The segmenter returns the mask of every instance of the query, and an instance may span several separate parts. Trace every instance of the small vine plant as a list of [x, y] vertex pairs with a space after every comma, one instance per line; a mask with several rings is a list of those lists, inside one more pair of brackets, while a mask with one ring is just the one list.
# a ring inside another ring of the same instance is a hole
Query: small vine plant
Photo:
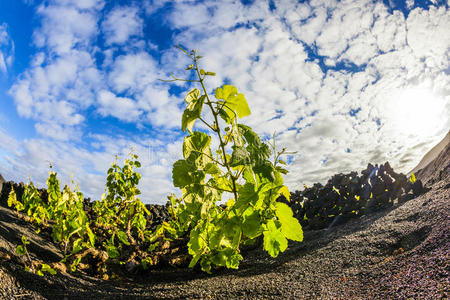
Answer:
[[[216, 75], [199, 67], [200, 57], [195, 50], [189, 52], [178, 45], [178, 48], [193, 61], [186, 69], [194, 73], [196, 80], [187, 80], [174, 77], [170, 81], [186, 81], [198, 83], [199, 88], [190, 89], [185, 98], [186, 108], [182, 116], [181, 129], [188, 134], [184, 139], [182, 150], [184, 158], [175, 162], [173, 166], [172, 176], [174, 186], [181, 189], [183, 197], [170, 196], [171, 208], [174, 219], [170, 224], [178, 234], [189, 233], [188, 251], [192, 256], [190, 267], [200, 264], [202, 270], [209, 273], [213, 267], [224, 267], [237, 269], [242, 258], [241, 247], [256, 242], [259, 237], [263, 235], [263, 247], [274, 258], [287, 249], [289, 240], [301, 242], [303, 238], [302, 228], [289, 206], [277, 200], [281, 193], [290, 200], [290, 192], [283, 182], [283, 175], [288, 171], [282, 166], [287, 164], [279, 158], [283, 154], [287, 154], [285, 150], [277, 152], [274, 143], [269, 145], [261, 141], [260, 137], [248, 126], [240, 123], [240, 119], [252, 114], [245, 97], [233, 85], [224, 85], [215, 89], [214, 95], [210, 94], [205, 84], [206, 78]], [[207, 130], [194, 130], [195, 122], [201, 122]], [[218, 139], [218, 149], [212, 149], [212, 134]], [[225, 205], [219, 205], [223, 199], [228, 199]]]

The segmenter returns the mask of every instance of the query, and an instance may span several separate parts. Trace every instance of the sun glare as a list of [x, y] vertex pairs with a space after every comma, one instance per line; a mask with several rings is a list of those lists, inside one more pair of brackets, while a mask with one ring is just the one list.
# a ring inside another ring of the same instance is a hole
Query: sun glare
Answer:
[[445, 100], [433, 93], [430, 89], [421, 87], [416, 87], [397, 92], [390, 102], [390, 106], [387, 113], [390, 125], [392, 125], [392, 129], [398, 134], [416, 136], [422, 138], [435, 134], [435, 132], [439, 130], [442, 125], [442, 116], [445, 106]]

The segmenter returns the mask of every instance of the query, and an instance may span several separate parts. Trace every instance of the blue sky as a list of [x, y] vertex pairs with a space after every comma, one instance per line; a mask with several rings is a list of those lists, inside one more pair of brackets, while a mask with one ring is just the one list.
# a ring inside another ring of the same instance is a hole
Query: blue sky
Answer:
[[444, 136], [450, 128], [450, 34], [450, 3], [442, 0], [370, 1], [351, 0], [343, 1], [193, 1], [17, 0], [0, 0], [0, 172], [6, 179], [23, 180], [30, 178], [40, 186], [44, 185], [50, 161], [66, 183], [71, 175], [86, 195], [98, 199], [104, 190], [106, 170], [116, 154], [126, 154], [133, 147], [142, 161], [141, 199], [146, 202], [165, 203], [167, 193], [176, 192], [171, 182], [172, 163], [181, 157], [182, 134], [180, 128], [184, 94], [191, 87], [183, 84], [168, 84], [157, 80], [173, 74], [183, 78], [188, 61], [173, 46], [179, 43], [204, 55], [203, 67], [218, 74], [207, 83], [210, 90], [225, 83], [231, 83], [246, 95], [253, 115], [241, 120], [266, 138], [276, 132], [279, 146], [298, 153], [289, 158], [288, 186], [294, 190], [315, 182], [323, 182], [336, 173], [362, 169], [369, 163], [381, 163], [388, 160], [398, 170], [407, 172], [417, 164], [423, 154]]

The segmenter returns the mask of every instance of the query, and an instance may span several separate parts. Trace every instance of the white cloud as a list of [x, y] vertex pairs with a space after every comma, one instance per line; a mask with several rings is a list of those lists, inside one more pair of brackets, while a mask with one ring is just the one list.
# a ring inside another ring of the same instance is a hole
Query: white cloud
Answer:
[[[380, 163], [388, 160], [401, 171], [408, 171], [426, 150], [426, 146], [412, 148], [421, 141], [435, 142], [448, 128], [448, 106], [444, 105], [449, 93], [448, 89], [435, 97], [436, 106], [442, 108], [442, 113], [433, 110], [434, 117], [444, 121], [426, 133], [408, 131], [407, 136], [398, 131], [393, 132], [398, 116], [393, 110], [391, 115], [385, 113], [396, 100], [391, 96], [398, 90], [413, 90], [424, 81], [432, 81], [423, 95], [431, 95], [433, 90], [443, 91], [450, 77], [443, 72], [448, 66], [448, 52], [450, 43], [444, 38], [437, 38], [446, 30], [449, 13], [444, 7], [427, 10], [414, 9], [406, 20], [398, 10], [391, 14], [382, 2], [360, 4], [360, 1], [335, 2], [317, 1], [308, 3], [276, 2], [276, 19], [262, 6], [259, 12], [268, 15], [262, 20], [254, 19], [257, 30], [252, 26], [231, 29], [209, 24], [214, 9], [206, 11], [207, 3], [196, 12], [201, 15], [191, 22], [188, 7], [186, 19], [172, 18], [174, 26], [182, 28], [183, 22], [191, 24], [195, 28], [182, 31], [178, 38], [187, 46], [201, 45], [201, 51], [206, 57], [202, 64], [209, 70], [218, 72], [218, 76], [210, 81], [210, 87], [220, 84], [224, 78], [230, 79], [246, 96], [253, 114], [242, 121], [254, 127], [257, 132], [267, 135], [279, 131], [280, 145], [299, 152], [290, 166], [292, 172], [287, 179], [291, 187], [299, 187], [300, 182], [322, 181], [336, 172], [363, 169], [369, 162]], [[320, 68], [317, 60], [309, 60], [303, 44], [317, 50], [317, 54], [325, 56], [327, 65], [332, 66], [342, 63], [367, 64], [366, 68], [357, 72], [337, 71], [330, 70], [324, 74]], [[412, 158], [409, 162], [402, 159], [405, 152]], [[416, 103], [413, 109], [420, 113], [420, 106]], [[182, 11], [186, 6], [179, 5], [175, 11]], [[246, 15], [245, 6], [241, 14]], [[204, 31], [198, 35], [199, 28]], [[420, 124], [423, 120], [414, 120]]]
[[108, 91], [102, 90], [99, 94], [98, 98], [99, 102], [98, 112], [104, 116], [110, 115], [116, 117], [122, 121], [131, 122], [138, 120], [141, 113], [137, 107], [135, 102], [128, 98], [121, 97], [117, 97], [112, 93]]
[[[103, 192], [104, 173], [112, 157], [133, 146], [144, 160], [142, 190], [148, 200], [161, 201], [172, 188], [170, 176], [172, 164], [181, 154], [180, 137], [171, 131], [180, 127], [183, 95], [169, 91], [170, 85], [159, 82], [158, 78], [167, 78], [169, 72], [184, 78], [188, 59], [176, 49], [163, 50], [160, 57], [154, 57], [143, 34], [144, 23], [157, 11], [166, 14], [166, 25], [176, 30], [171, 40], [199, 51], [204, 57], [200, 62], [205, 70], [217, 72], [217, 76], [208, 79], [207, 86], [211, 91], [225, 81], [235, 85], [244, 93], [253, 113], [242, 121], [266, 137], [277, 131], [279, 147], [298, 152], [289, 167], [291, 172], [286, 179], [291, 189], [301, 188], [303, 183], [322, 182], [335, 173], [363, 169], [369, 162], [380, 163], [389, 160], [394, 167], [404, 172], [409, 171], [424, 152], [450, 129], [450, 75], [448, 69], [450, 41], [446, 32], [450, 25], [448, 8], [412, 9], [407, 18], [398, 10], [390, 11], [382, 2], [340, 1], [278, 1], [273, 12], [265, 1], [256, 1], [251, 5], [244, 5], [239, 1], [174, 1], [168, 4], [163, 1], [145, 1], [142, 7], [116, 7], [110, 12], [102, 11], [105, 2], [90, 0], [78, 1], [58, 0], [40, 6], [38, 10], [43, 25], [34, 33], [35, 44], [40, 48], [33, 58], [29, 68], [20, 76], [11, 89], [19, 115], [34, 119], [39, 138], [10, 142], [15, 146], [2, 150], [10, 154], [2, 156], [11, 175], [37, 174], [42, 183], [46, 174], [45, 160], [54, 161], [65, 177], [73, 171], [84, 190], [93, 196]], [[152, 125], [151, 137], [126, 137], [87, 134], [87, 111], [95, 111], [99, 117], [111, 116], [141, 128], [145, 125]], [[183, 83], [177, 82], [174, 89], [189, 88]], [[105, 45], [97, 45], [103, 34], [106, 40]], [[350, 70], [355, 65], [361, 68]]]
[[418, 59], [427, 58], [426, 63], [428, 67], [436, 67], [442, 69], [448, 68], [448, 63], [450, 60], [450, 36], [448, 33], [448, 28], [450, 28], [450, 14], [445, 7], [438, 8], [431, 6], [429, 10], [415, 9], [409, 14], [406, 25], [407, 29], [407, 40], [409, 45]]
[[106, 42], [107, 45], [118, 44], [123, 44], [129, 40], [129, 38], [134, 36], [137, 37], [142, 36], [143, 32], [143, 19], [139, 16], [139, 12], [137, 7], [130, 7], [120, 6], [115, 8], [108, 14], [106, 18], [102, 23], [102, 29], [104, 33]]
[[[42, 28], [34, 33], [34, 41], [38, 47], [47, 47], [49, 51], [59, 55], [66, 54], [76, 47], [90, 47], [91, 44], [98, 31], [97, 20], [98, 11], [92, 6], [88, 5], [80, 7], [69, 5], [77, 2], [75, 1], [54, 1], [49, 5], [41, 5], [38, 10], [38, 14], [42, 17]], [[92, 5], [100, 1], [84, 1]]]
[[414, 4], [415, 1], [413, 0], [406, 0], [405, 3], [406, 8], [409, 9], [413, 8]]
[[0, 71], [4, 73], [8, 72], [7, 71], [6, 63], [5, 59], [3, 55], [4, 54], [0, 52]]
[[194, 27], [203, 24], [205, 24], [211, 21], [210, 14], [208, 10], [208, 6], [205, 4], [199, 4], [193, 5], [189, 3], [183, 3], [175, 6], [175, 9], [171, 16], [171, 24], [175, 27], [181, 28], [184, 27]]
[[67, 141], [71, 140], [74, 141], [80, 139], [80, 133], [73, 130], [73, 128], [59, 124], [55, 122], [37, 122], [35, 126], [36, 131], [43, 136], [51, 137], [53, 139], [61, 141]]
[[10, 36], [8, 32], [8, 27], [6, 23], [2, 23], [1, 25], [0, 23], [0, 72], [4, 74], [8, 73], [8, 68], [11, 66], [14, 59], [14, 54], [15, 50], [14, 47], [14, 43]]
[[54, 3], [61, 5], [71, 5], [83, 10], [86, 9], [102, 9], [106, 1], [102, 0], [53, 0]]
[[[13, 86], [10, 91], [11, 94], [14, 98], [19, 114], [22, 116], [39, 120], [43, 119], [47, 122], [56, 122], [61, 125], [67, 125], [71, 126], [80, 124], [84, 119], [77, 111], [85, 109], [93, 103], [96, 90], [102, 86], [100, 73], [96, 68], [90, 54], [83, 51], [73, 50], [69, 53], [52, 60], [45, 65], [38, 65], [39, 58], [36, 65], [24, 73], [21, 77]], [[40, 133], [45, 134], [45, 131], [39, 130]]]
[[95, 47], [91, 45], [98, 33], [97, 22], [99, 11], [104, 6], [103, 1], [86, 0], [78, 1], [59, 0], [41, 4], [37, 9], [37, 13], [41, 20], [41, 25], [33, 34], [35, 44], [42, 49], [33, 57], [30, 68], [20, 75], [11, 88], [10, 93], [14, 99], [19, 115], [36, 120], [35, 130], [43, 136], [63, 140], [80, 137], [82, 133], [75, 126], [80, 125], [85, 119], [82, 112], [94, 103], [96, 93], [102, 86], [102, 73], [97, 69], [93, 51]]
[[406, 26], [403, 14], [396, 10], [390, 15], [382, 6], [378, 5], [376, 6], [375, 15], [376, 19], [372, 28], [371, 31], [377, 40], [377, 44], [379, 49], [384, 52], [388, 52], [392, 50], [398, 50], [403, 47], [406, 43]]
[[109, 81], [114, 90], [118, 92], [123, 92], [130, 90], [131, 93], [143, 89], [150, 84], [154, 83], [158, 78], [158, 74], [159, 72], [153, 59], [150, 55], [144, 52], [141, 52], [136, 54], [131, 54], [120, 56], [115, 60], [112, 69], [109, 73]]

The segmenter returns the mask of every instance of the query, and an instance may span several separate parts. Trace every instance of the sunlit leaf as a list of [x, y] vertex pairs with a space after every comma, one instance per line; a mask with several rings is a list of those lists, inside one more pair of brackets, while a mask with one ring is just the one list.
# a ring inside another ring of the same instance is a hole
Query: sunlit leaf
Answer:
[[215, 97], [219, 100], [223, 100], [223, 107], [228, 117], [225, 121], [230, 122], [229, 120], [235, 119], [234, 113], [235, 111], [238, 118], [242, 118], [251, 114], [251, 113], [246, 100], [243, 94], [239, 93], [236, 87], [229, 85], [225, 85], [220, 88], [215, 89]]
[[258, 211], [250, 210], [250, 214], [244, 214], [243, 230], [243, 234], [249, 238], [252, 239], [260, 235], [262, 231], [261, 220], [261, 219], [260, 215]]
[[290, 197], [291, 195], [289, 189], [285, 186], [283, 186], [279, 191], [279, 193], [283, 195], [288, 201], [290, 201]]
[[276, 214], [281, 224], [281, 231], [285, 237], [291, 240], [302, 242], [303, 238], [303, 233], [302, 228], [300, 224], [297, 219], [293, 217], [293, 213], [290, 207], [286, 203], [276, 202]]
[[128, 242], [128, 238], [125, 232], [119, 230], [117, 233], [117, 236], [120, 241], [124, 244], [126, 245], [130, 245], [129, 240]]
[[195, 100], [199, 99], [200, 95], [201, 94], [199, 89], [193, 88], [195, 89], [190, 90], [187, 94], [185, 98], [185, 102], [189, 104], [190, 103]]
[[263, 242], [264, 248], [272, 257], [277, 257], [279, 253], [285, 251], [288, 245], [288, 241], [282, 233], [277, 227], [273, 220], [269, 220], [267, 223], [267, 230], [263, 232], [264, 236]]
[[230, 162], [229, 162], [231, 167], [234, 167], [243, 165], [247, 165], [251, 163], [251, 160], [250, 155], [247, 150], [243, 147], [233, 146], [233, 150]]
[[174, 186], [182, 188], [192, 183], [191, 177], [192, 179], [191, 173], [195, 171], [196, 169], [194, 165], [190, 164], [185, 160], [179, 160], [174, 163], [172, 173], [172, 177]]

